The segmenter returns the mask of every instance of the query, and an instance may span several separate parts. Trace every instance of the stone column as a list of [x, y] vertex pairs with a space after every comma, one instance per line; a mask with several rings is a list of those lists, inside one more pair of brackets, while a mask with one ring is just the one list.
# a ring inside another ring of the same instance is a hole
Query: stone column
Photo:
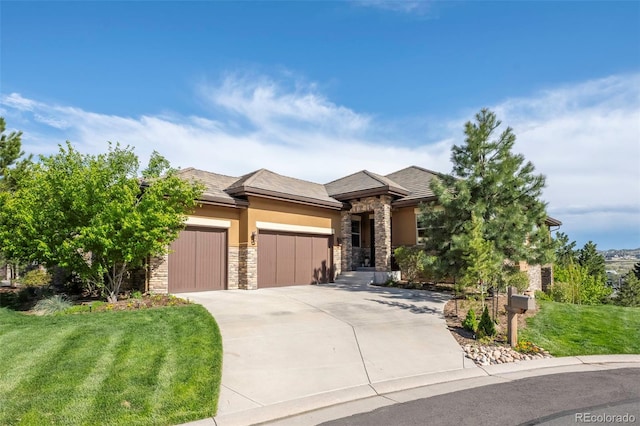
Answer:
[[239, 247], [228, 246], [228, 259], [227, 264], [228, 272], [227, 289], [239, 289]]
[[376, 271], [390, 271], [391, 267], [391, 198], [387, 196], [381, 196], [374, 209], [375, 246], [375, 267]]
[[342, 240], [341, 249], [341, 270], [344, 272], [352, 270], [352, 242], [351, 213], [346, 211], [341, 211], [341, 236]]
[[239, 268], [238, 287], [241, 289], [257, 289], [257, 247], [253, 246], [245, 246], [247, 245], [239, 247]]
[[162, 256], [154, 256], [149, 259], [148, 266], [148, 291], [154, 293], [168, 293], [168, 256], [170, 255], [166, 254]]

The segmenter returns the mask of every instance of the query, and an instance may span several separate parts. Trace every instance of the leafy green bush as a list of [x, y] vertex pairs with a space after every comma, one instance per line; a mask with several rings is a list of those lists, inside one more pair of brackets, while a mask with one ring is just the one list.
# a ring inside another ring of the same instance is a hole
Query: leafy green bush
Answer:
[[536, 290], [535, 293], [535, 298], [539, 300], [550, 301], [552, 301], [553, 300], [551, 296], [545, 292], [540, 290]]
[[497, 331], [496, 332], [495, 324], [491, 318], [489, 314], [488, 307], [485, 305], [478, 327], [478, 336], [482, 338], [483, 337], [487, 336], [487, 337], [496, 335]]
[[612, 289], [606, 286], [606, 282], [599, 276], [590, 275], [587, 268], [578, 264], [570, 263], [570, 265], [557, 267], [554, 272], [554, 283], [551, 288], [550, 293], [553, 300], [559, 302], [581, 304], [600, 304], [606, 301], [612, 292]]
[[52, 278], [50, 274], [46, 271], [38, 269], [34, 269], [24, 274], [23, 276], [16, 280], [21, 284], [28, 287], [40, 287], [45, 286], [50, 284]]
[[418, 279], [421, 273], [425, 271], [428, 261], [428, 257], [424, 250], [420, 247], [408, 247], [402, 246], [395, 249], [394, 254], [396, 260], [407, 281], [412, 282]]
[[528, 289], [529, 285], [529, 278], [526, 272], [517, 270], [515, 271], [511, 271], [507, 273], [504, 280], [507, 286], [505, 287], [512, 286], [516, 287], [519, 293], [521, 293]]
[[37, 315], [49, 315], [64, 311], [72, 306], [72, 304], [65, 296], [61, 295], [57, 295], [38, 301], [33, 309]]
[[473, 309], [469, 309], [465, 318], [463, 322], [462, 323], [463, 328], [467, 330], [475, 333], [478, 329], [478, 321], [476, 317], [475, 312]]

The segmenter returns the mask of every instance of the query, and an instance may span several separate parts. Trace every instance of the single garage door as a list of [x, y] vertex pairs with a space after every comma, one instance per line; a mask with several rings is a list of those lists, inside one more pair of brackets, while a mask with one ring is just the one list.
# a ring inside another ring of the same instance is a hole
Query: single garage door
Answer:
[[187, 228], [181, 232], [179, 236], [171, 245], [171, 251], [169, 255], [169, 292], [173, 293], [198, 291], [219, 290], [226, 288], [227, 274], [226, 260], [227, 246], [227, 233], [225, 229], [205, 228]]
[[298, 285], [305, 285], [332, 281], [331, 242], [332, 236], [276, 232], [272, 231], [260, 231], [258, 247], [258, 288]]

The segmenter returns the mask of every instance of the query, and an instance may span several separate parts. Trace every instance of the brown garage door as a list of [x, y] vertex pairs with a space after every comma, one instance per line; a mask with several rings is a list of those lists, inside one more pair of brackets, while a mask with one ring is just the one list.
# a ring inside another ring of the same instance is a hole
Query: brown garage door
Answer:
[[169, 256], [169, 292], [173, 293], [198, 291], [219, 290], [226, 288], [227, 272], [226, 263], [227, 241], [226, 230], [210, 228], [187, 228], [181, 232], [179, 237], [171, 245], [171, 252]]
[[332, 280], [331, 246], [331, 237], [322, 235], [296, 234], [266, 231], [260, 231], [258, 242], [258, 288], [294, 285], [306, 285], [321, 282], [327, 282]]

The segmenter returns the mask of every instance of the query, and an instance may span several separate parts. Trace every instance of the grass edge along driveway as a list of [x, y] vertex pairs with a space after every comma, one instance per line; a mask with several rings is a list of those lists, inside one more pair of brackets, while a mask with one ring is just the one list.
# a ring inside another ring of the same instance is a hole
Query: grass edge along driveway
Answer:
[[51, 424], [171, 425], [213, 416], [216, 411], [221, 378], [222, 348], [220, 332], [214, 319], [201, 305], [190, 305], [143, 310], [37, 317], [0, 308], [0, 424], [42, 425]]
[[539, 301], [540, 311], [533, 317], [528, 319], [527, 326], [521, 333], [521, 338], [531, 341], [547, 350], [554, 356], [566, 356], [608, 354], [640, 354], [640, 308], [614, 306], [616, 305], [579, 305], [546, 301]]

